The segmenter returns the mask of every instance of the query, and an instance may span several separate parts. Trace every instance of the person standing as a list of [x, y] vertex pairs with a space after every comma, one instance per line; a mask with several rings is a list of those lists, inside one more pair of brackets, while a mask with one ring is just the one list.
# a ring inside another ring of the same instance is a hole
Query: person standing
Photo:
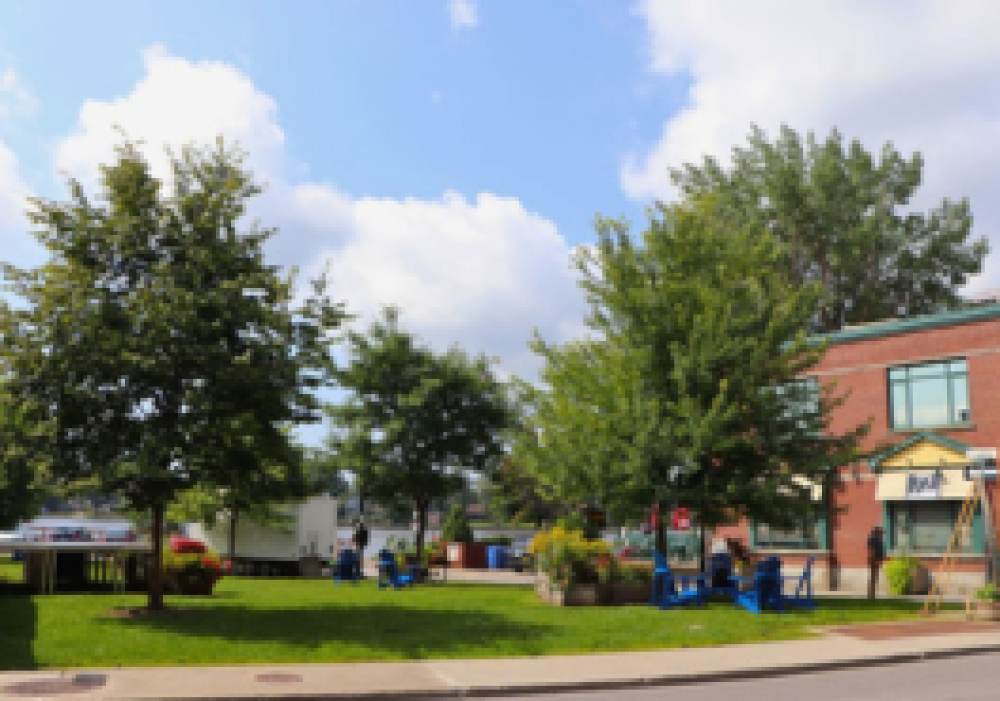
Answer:
[[365, 525], [362, 517], [358, 521], [354, 532], [353, 539], [357, 552], [357, 566], [359, 570], [358, 575], [359, 579], [363, 577], [363, 564], [364, 560], [363, 553], [369, 541], [369, 531]]
[[882, 527], [873, 527], [868, 537], [867, 544], [868, 559], [870, 578], [869, 576], [868, 598], [873, 600], [876, 596], [878, 582], [879, 570], [885, 557], [885, 551], [883, 533]]

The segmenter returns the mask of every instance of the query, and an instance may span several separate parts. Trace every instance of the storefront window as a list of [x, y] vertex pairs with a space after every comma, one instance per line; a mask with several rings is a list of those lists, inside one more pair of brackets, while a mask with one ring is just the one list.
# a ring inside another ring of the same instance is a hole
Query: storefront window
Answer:
[[760, 549], [816, 549], [820, 548], [818, 533], [817, 521], [813, 520], [802, 527], [789, 530], [776, 529], [768, 525], [760, 523], [756, 525], [756, 547]]
[[[944, 553], [948, 548], [962, 503], [955, 501], [929, 501], [927, 502], [898, 502], [890, 504], [891, 535], [893, 549], [915, 553]], [[969, 527], [961, 536], [954, 551], [970, 553], [978, 551], [973, 527]]]
[[907, 429], [936, 427], [969, 423], [971, 419], [968, 392], [968, 375], [967, 364], [964, 359], [953, 359], [948, 361], [890, 368], [888, 375], [891, 425], [895, 429]]

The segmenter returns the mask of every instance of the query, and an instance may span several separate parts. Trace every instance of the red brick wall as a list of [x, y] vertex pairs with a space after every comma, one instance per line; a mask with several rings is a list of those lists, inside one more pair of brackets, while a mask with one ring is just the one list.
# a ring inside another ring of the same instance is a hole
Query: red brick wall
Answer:
[[[1000, 318], [863, 339], [831, 346], [812, 373], [825, 383], [836, 382], [836, 395], [848, 394], [847, 399], [831, 418], [831, 431], [844, 432], [871, 419], [871, 430], [862, 448], [870, 450], [903, 442], [915, 432], [892, 432], [888, 424], [887, 367], [953, 357], [965, 357], [968, 363], [972, 426], [968, 428], [934, 431], [976, 447], [1000, 447]], [[846, 510], [833, 516], [828, 526], [831, 530], [835, 555], [842, 568], [862, 568], [866, 566], [868, 533], [874, 527], [883, 525], [882, 504], [877, 498], [877, 473], [873, 475], [865, 464], [842, 468], [843, 480], [834, 494], [834, 505]], [[743, 523], [718, 530], [723, 537], [736, 537], [748, 543], [746, 527]], [[956, 561], [954, 571], [982, 571], [981, 560]], [[991, 484], [990, 490], [995, 504], [997, 487]], [[930, 558], [927, 565], [936, 568], [938, 560]]]

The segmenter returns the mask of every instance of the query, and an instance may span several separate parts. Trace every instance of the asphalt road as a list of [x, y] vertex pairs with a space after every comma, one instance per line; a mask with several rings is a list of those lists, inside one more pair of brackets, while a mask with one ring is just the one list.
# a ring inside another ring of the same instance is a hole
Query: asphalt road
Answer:
[[612, 701], [842, 701], [1000, 701], [1000, 653], [974, 655], [942, 660], [900, 664], [745, 681], [719, 682], [682, 686], [516, 697], [521, 701]]

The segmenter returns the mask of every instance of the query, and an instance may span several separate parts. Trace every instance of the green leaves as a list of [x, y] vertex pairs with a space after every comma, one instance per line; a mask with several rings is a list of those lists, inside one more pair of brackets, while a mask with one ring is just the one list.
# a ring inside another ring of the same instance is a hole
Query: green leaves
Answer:
[[620, 517], [635, 517], [652, 503], [689, 505], [707, 526], [745, 515], [783, 524], [813, 506], [796, 486], [796, 479], [820, 480], [830, 467], [851, 458], [863, 428], [840, 436], [821, 435], [825, 419], [835, 400], [828, 396], [815, 413], [785, 417], [801, 398], [797, 392], [777, 393], [766, 391], [793, 379], [818, 361], [822, 349], [808, 346], [803, 332], [812, 319], [821, 294], [817, 284], [796, 284], [784, 273], [786, 250], [771, 234], [733, 219], [715, 197], [707, 197], [688, 206], [658, 206], [641, 238], [632, 238], [624, 221], [598, 219], [598, 243], [576, 259], [591, 309], [592, 338], [553, 348], [537, 338], [532, 347], [547, 361], [541, 379], [547, 390], [524, 388], [532, 410], [528, 429], [515, 444], [513, 460], [555, 488], [568, 503], [600, 505]]
[[288, 425], [321, 419], [318, 402], [310, 390], [329, 379], [334, 366], [327, 337], [347, 318], [342, 306], [326, 300], [321, 282], [302, 309], [293, 308], [294, 281], [263, 262], [263, 243], [275, 232], [254, 226], [238, 230], [246, 199], [261, 191], [241, 166], [242, 154], [226, 148], [220, 139], [215, 149], [186, 148], [173, 161], [174, 193], [165, 193], [135, 144], [126, 142], [117, 149], [118, 162], [103, 168], [101, 196], [92, 204], [78, 183], [70, 181], [70, 202], [33, 201], [32, 219], [51, 258], [34, 271], [3, 268], [24, 304], [4, 308], [0, 320], [0, 357], [14, 401], [37, 408], [52, 428], [42, 446], [58, 478], [87, 481], [124, 498], [135, 508], [159, 512], [182, 491], [224, 489], [241, 506], [301, 493], [302, 452], [288, 438]]
[[398, 311], [389, 307], [367, 333], [349, 332], [350, 363], [339, 371], [336, 379], [352, 394], [342, 405], [327, 407], [333, 430], [328, 444], [340, 461], [341, 467], [356, 472], [366, 494], [386, 504], [410, 502], [423, 519], [431, 502], [459, 491], [465, 482], [461, 470], [488, 470], [502, 458], [505, 434], [514, 423], [514, 410], [506, 387], [495, 379], [485, 356], [471, 357], [456, 348], [440, 355], [418, 344], [415, 338], [398, 327]]
[[746, 146], [734, 148], [731, 168], [725, 171], [716, 160], [708, 158], [700, 165], [687, 164], [672, 171], [672, 178], [687, 201], [696, 201], [710, 194], [719, 210], [736, 225], [770, 233], [783, 245], [780, 264], [794, 283], [818, 283], [824, 295], [810, 326], [813, 331], [831, 331], [846, 325], [939, 311], [961, 304], [958, 292], [970, 276], [979, 272], [989, 247], [985, 239], [970, 240], [972, 218], [968, 201], [944, 201], [926, 214], [907, 211], [922, 178], [923, 160], [917, 152], [908, 161], [887, 142], [877, 160], [856, 140], [847, 145], [836, 129], [821, 143], [811, 132], [804, 140], [786, 125], [772, 143], [758, 127], [752, 129]]

